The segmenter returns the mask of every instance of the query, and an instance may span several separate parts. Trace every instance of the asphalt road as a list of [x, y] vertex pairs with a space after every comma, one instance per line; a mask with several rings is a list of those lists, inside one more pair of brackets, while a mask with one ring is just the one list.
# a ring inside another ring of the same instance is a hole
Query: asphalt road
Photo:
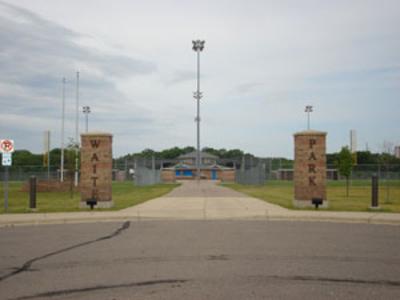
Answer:
[[64, 225], [0, 228], [0, 299], [6, 299], [324, 299], [400, 299], [400, 231], [398, 226], [355, 224], [248, 221], [144, 221], [138, 222]]

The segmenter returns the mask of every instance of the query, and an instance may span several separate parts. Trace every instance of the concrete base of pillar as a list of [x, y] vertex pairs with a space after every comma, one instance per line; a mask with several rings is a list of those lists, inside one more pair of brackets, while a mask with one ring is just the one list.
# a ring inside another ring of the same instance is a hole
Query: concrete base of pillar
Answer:
[[370, 206], [369, 209], [370, 210], [377, 211], [381, 210], [381, 207], [377, 206], [378, 207], [374, 206]]
[[[98, 201], [96, 205], [93, 207], [94, 209], [99, 208], [110, 208], [114, 206], [114, 202], [112, 201]], [[86, 202], [81, 201], [79, 207], [80, 208], [90, 208], [90, 204], [89, 206]]]
[[[315, 208], [315, 205], [313, 205], [311, 200], [301, 200], [293, 199], [293, 206], [297, 208]], [[324, 200], [322, 205], [319, 205], [319, 208], [328, 208], [329, 206], [329, 202], [328, 200]]]

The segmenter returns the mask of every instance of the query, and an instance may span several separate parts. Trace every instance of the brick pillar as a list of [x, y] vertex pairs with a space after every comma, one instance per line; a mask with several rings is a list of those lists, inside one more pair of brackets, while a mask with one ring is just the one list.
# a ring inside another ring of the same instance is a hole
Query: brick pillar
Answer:
[[80, 207], [88, 207], [87, 200], [93, 200], [97, 201], [96, 208], [108, 208], [113, 206], [112, 195], [112, 135], [107, 133], [86, 133], [81, 135], [81, 169], [80, 184], [81, 198]]
[[310, 130], [294, 134], [295, 150], [294, 177], [295, 190], [294, 203], [294, 207], [312, 207], [312, 198], [323, 198], [323, 203], [322, 207], [328, 207], [328, 202], [326, 198], [326, 132], [322, 132]]

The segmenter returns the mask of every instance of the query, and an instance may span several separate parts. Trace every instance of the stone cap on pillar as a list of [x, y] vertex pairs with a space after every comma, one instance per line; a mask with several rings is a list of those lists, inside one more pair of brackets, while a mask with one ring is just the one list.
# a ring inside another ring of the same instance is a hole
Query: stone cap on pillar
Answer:
[[295, 133], [294, 136], [326, 136], [327, 134], [327, 132], [312, 130], [305, 130], [307, 131], [303, 131]]
[[110, 133], [105, 132], [101, 132], [99, 131], [100, 132], [93, 131], [94, 132], [81, 133], [81, 136], [114, 136]]

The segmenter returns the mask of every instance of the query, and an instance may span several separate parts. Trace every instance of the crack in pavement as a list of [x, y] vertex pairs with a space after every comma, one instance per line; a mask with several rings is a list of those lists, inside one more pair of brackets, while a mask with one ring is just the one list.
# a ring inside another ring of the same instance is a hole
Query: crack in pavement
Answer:
[[300, 275], [296, 276], [253, 276], [256, 277], [268, 280], [270, 279], [274, 280], [293, 281], [317, 282], [338, 283], [361, 284], [391, 286], [400, 287], [400, 281], [384, 280], [374, 280], [347, 278], [333, 278], [329, 277], [309, 276], [303, 276]]
[[64, 296], [73, 294], [90, 292], [94, 291], [112, 289], [124, 288], [137, 287], [157, 285], [166, 284], [178, 284], [187, 282], [189, 280], [177, 279], [167, 279], [163, 280], [159, 280], [138, 282], [110, 285], [101, 285], [89, 287], [73, 289], [69, 289], [53, 291], [36, 294], [34, 295], [24, 296], [16, 298], [12, 298], [9, 300], [26, 300], [38, 298], [42, 298], [60, 296]]
[[105, 240], [113, 238], [119, 235], [123, 231], [129, 228], [131, 222], [127, 221], [122, 224], [122, 226], [110, 234], [93, 240], [88, 241], [71, 246], [52, 252], [48, 253], [44, 255], [33, 258], [25, 262], [22, 266], [11, 272], [0, 277], [0, 282], [11, 277], [15, 276], [20, 273], [32, 270], [31, 268], [32, 264], [36, 262], [68, 251], [91, 244]]
[[[100, 285], [88, 287], [72, 289], [59, 290], [18, 297], [16, 298], [11, 298], [8, 300], [28, 300], [38, 298], [46, 298], [60, 296], [66, 296], [74, 294], [83, 293], [102, 290], [137, 287], [153, 286], [156, 285], [170, 284], [174, 287], [178, 287], [182, 284], [193, 280], [183, 279], [166, 279], [162, 280], [146, 281], [111, 285]], [[313, 276], [279, 276], [274, 275], [270, 276], [250, 276], [245, 278], [252, 281], [256, 278], [260, 279], [269, 280], [295, 281], [312, 282], [332, 283], [347, 284], [362, 284], [375, 285], [399, 287], [400, 283], [399, 281], [382, 280], [367, 280], [347, 278], [337, 278]], [[174, 286], [175, 283], [178, 286]]]

